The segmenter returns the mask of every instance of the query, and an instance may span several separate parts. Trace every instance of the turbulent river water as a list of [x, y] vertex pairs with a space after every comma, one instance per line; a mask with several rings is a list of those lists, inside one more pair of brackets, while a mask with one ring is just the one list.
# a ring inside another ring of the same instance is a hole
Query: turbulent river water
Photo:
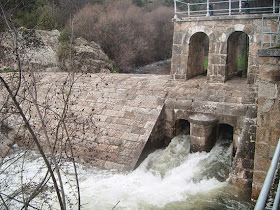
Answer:
[[[124, 174], [111, 170], [102, 170], [77, 164], [77, 167], [80, 184], [82, 209], [104, 210], [109, 209], [139, 209], [143, 210], [158, 209], [174, 210], [185, 209], [253, 209], [253, 204], [248, 200], [248, 196], [244, 195], [241, 190], [234, 186], [230, 185], [227, 181], [231, 166], [232, 152], [232, 145], [230, 141], [220, 140], [209, 153], [204, 152], [198, 153], [189, 153], [189, 136], [181, 135], [173, 139], [167, 148], [156, 151], [148, 156], [138, 168], [132, 172]], [[15, 201], [7, 201], [6, 195], [14, 196], [17, 200], [23, 200], [25, 195], [20, 192], [24, 189], [26, 193], [40, 180], [40, 176], [44, 176], [46, 170], [42, 160], [38, 154], [30, 151], [18, 150], [3, 160], [1, 167], [0, 182], [0, 189], [2, 204], [0, 199], [0, 209], [4, 208], [3, 199], [6, 200], [6, 204], [12, 209], [17, 209], [23, 205]], [[72, 164], [66, 161], [61, 161], [61, 170], [67, 175], [63, 178], [65, 185], [65, 190], [67, 195], [68, 209], [77, 209], [75, 196], [74, 175]], [[59, 209], [58, 203], [53, 189], [49, 183], [44, 189], [44, 193], [33, 200], [30, 204], [39, 209]]]

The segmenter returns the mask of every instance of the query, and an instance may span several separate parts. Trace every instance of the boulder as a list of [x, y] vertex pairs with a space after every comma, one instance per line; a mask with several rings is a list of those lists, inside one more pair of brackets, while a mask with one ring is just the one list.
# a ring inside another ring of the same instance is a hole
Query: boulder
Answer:
[[90, 42], [82, 38], [78, 38], [74, 40], [72, 48], [72, 59], [70, 62], [69, 58], [63, 60], [59, 59], [59, 52], [62, 44], [59, 41], [60, 32], [57, 30], [50, 31], [36, 30], [31, 30], [23, 28], [19, 28], [16, 36], [15, 33], [7, 32], [0, 34], [0, 54], [2, 59], [0, 61], [0, 69], [10, 68], [11, 69], [18, 69], [18, 65], [15, 47], [15, 37], [17, 37], [18, 43], [18, 54], [21, 61], [21, 65], [26, 69], [32, 68], [35, 71], [46, 71], [50, 72], [65, 71], [70, 71], [90, 73], [97, 73], [101, 71], [101, 69], [106, 69], [109, 71], [113, 69], [113, 67], [110, 60], [98, 44], [92, 41]]
[[71, 69], [71, 65], [73, 65], [75, 71], [89, 73], [97, 73], [101, 71], [107, 70], [107, 72], [113, 69], [113, 66], [108, 57], [103, 51], [101, 47], [96, 43], [92, 41], [90, 42], [83, 38], [79, 37], [74, 40], [73, 45], [74, 56], [73, 57], [72, 62], [68, 59], [66, 59], [64, 64], [65, 64], [66, 69]]

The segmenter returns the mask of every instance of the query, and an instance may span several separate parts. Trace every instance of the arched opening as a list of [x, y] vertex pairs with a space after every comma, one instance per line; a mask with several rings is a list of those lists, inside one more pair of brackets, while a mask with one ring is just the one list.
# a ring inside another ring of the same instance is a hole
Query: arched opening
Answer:
[[189, 52], [187, 70], [187, 79], [200, 75], [205, 75], [207, 74], [208, 64], [209, 42], [209, 38], [206, 34], [202, 32], [198, 32], [198, 33], [193, 34], [191, 38], [190, 39], [189, 48]]
[[[227, 146], [228, 146], [233, 143], [234, 129], [234, 127], [230, 125], [226, 124], [219, 124], [217, 127], [217, 131], [218, 137], [221, 141], [221, 143], [226, 145]], [[233, 146], [233, 158], [235, 155], [236, 151], [236, 147], [234, 144]]]
[[190, 124], [188, 120], [180, 119], [176, 121], [175, 124], [175, 136], [182, 134], [189, 135], [190, 133]]
[[249, 43], [249, 39], [247, 34], [243, 32], [233, 32], [229, 37], [227, 43], [227, 65], [226, 76], [226, 80], [230, 79], [236, 76], [242, 78], [247, 78], [248, 62]]

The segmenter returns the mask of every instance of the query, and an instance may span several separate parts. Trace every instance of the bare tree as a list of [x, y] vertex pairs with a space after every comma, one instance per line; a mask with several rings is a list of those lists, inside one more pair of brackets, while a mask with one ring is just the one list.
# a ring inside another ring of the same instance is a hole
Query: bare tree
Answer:
[[[7, 173], [17, 162], [21, 165], [19, 172], [21, 176], [21, 184], [14, 189], [11, 188], [6, 180], [1, 180], [0, 189], [0, 206], [7, 210], [15, 203], [23, 209], [30, 207], [35, 209], [39, 209], [43, 206], [42, 202], [35, 205], [31, 202], [39, 196], [43, 197], [44, 193], [54, 190], [59, 204], [60, 209], [66, 209], [68, 204], [75, 201], [66, 201], [70, 199], [65, 190], [65, 182], [62, 180], [65, 174], [61, 168], [63, 164], [62, 157], [68, 157], [73, 163], [73, 168], [75, 173], [77, 206], [79, 210], [81, 206], [79, 184], [76, 166], [73, 155], [72, 144], [73, 138], [69, 132], [66, 120], [68, 113], [72, 89], [77, 77], [72, 73], [58, 81], [57, 87], [49, 86], [43, 93], [38, 86], [38, 82], [44, 76], [39, 73], [35, 73], [33, 66], [22, 66], [23, 55], [25, 55], [25, 46], [21, 42], [18, 30], [13, 26], [11, 21], [6, 16], [2, 6], [0, 4], [1, 14], [6, 23], [8, 30], [7, 34], [12, 37], [14, 49], [14, 53], [17, 63], [17, 69], [9, 73], [0, 73], [0, 87], [1, 96], [0, 107], [0, 122], [1, 128], [0, 132], [4, 142], [12, 139], [12, 142], [23, 145], [30, 144], [29, 147], [34, 145], [42, 158], [46, 169], [45, 174], [35, 182], [35, 176], [30, 179], [24, 179], [24, 175], [26, 159], [26, 152], [14, 153], [11, 158], [2, 158], [0, 164], [0, 175]], [[53, 101], [54, 93], [59, 93], [59, 97], [55, 100], [60, 101], [60, 109], [54, 109], [52, 105]], [[39, 171], [34, 174], [39, 174]]]

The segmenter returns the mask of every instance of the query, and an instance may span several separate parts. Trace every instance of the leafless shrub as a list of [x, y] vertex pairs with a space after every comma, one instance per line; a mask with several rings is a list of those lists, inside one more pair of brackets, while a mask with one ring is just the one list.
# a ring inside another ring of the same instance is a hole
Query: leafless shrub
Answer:
[[[0, 75], [0, 92], [1, 96], [0, 105], [0, 123], [1, 127], [0, 131], [1, 143], [8, 147], [15, 143], [24, 145], [28, 144], [29, 148], [34, 144], [43, 160], [41, 168], [30, 178], [25, 178], [26, 164], [26, 152], [16, 151], [8, 158], [0, 158], [0, 175], [12, 173], [17, 174], [21, 177], [20, 182], [11, 187], [14, 183], [9, 182], [9, 176], [0, 181], [0, 208], [8, 209], [13, 208], [19, 208], [26, 209], [29, 207], [40, 209], [46, 205], [52, 209], [52, 205], [48, 200], [48, 195], [46, 192], [55, 192], [58, 200], [58, 206], [62, 209], [67, 209], [67, 205], [73, 205], [76, 203], [78, 209], [80, 209], [80, 200], [79, 185], [75, 162], [74, 162], [72, 146], [73, 137], [69, 134], [68, 125], [65, 120], [67, 116], [71, 99], [72, 88], [75, 82], [75, 75], [71, 74], [57, 81], [57, 87], [50, 86], [42, 92], [38, 83], [44, 75], [40, 73], [36, 73], [32, 65], [24, 66], [21, 65], [24, 54], [24, 47], [18, 38], [18, 33], [17, 29], [10, 25], [1, 6], [2, 16], [5, 20], [13, 41], [14, 52], [17, 62], [16, 68], [12, 72], [6, 73], [1, 70]], [[76, 188], [71, 192], [65, 190], [65, 182], [62, 178], [66, 176], [61, 168], [63, 164], [62, 159], [65, 155], [72, 161], [76, 179]], [[76, 201], [69, 200], [69, 193], [75, 193]], [[55, 100], [60, 103], [60, 109], [54, 109]], [[33, 200], [41, 196], [41, 202], [37, 203]], [[43, 173], [42, 177], [36, 176]], [[18, 50], [20, 45], [21, 51]]]
[[173, 13], [172, 9], [167, 7], [159, 7], [149, 12], [141, 8], [134, 5], [129, 1], [123, 0], [118, 0], [114, 1], [107, 1], [103, 4], [88, 4], [74, 16], [74, 31], [75, 35], [84, 37], [89, 40], [93, 40], [101, 45], [105, 52], [111, 59], [115, 60], [117, 64], [122, 71], [128, 71], [132, 68], [150, 63], [156, 61], [165, 59], [171, 56], [172, 37], [173, 33], [171, 20]]

